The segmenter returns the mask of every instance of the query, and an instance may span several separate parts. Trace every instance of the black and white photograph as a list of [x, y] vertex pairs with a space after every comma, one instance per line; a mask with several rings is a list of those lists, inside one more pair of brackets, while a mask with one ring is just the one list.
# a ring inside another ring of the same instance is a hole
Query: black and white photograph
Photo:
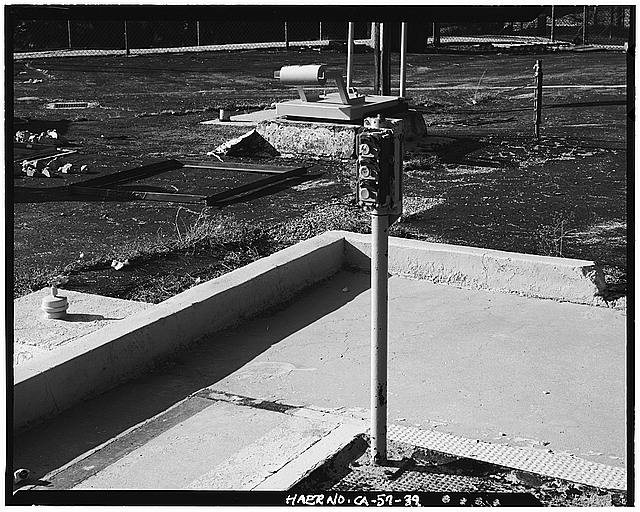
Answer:
[[6, 342], [5, 504], [51, 506], [416, 507], [634, 507], [634, 286], [635, 4], [383, 3], [4, 3], [5, 169], [5, 216]]

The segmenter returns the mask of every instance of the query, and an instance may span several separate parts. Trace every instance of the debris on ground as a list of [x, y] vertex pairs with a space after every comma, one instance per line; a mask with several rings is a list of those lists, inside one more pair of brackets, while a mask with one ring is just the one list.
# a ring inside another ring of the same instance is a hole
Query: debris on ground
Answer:
[[212, 151], [207, 153], [208, 156], [218, 155], [235, 156], [244, 156], [267, 157], [279, 155], [278, 151], [254, 129], [241, 136], [233, 139], [232, 139], [220, 145]]
[[126, 259], [123, 261], [119, 261], [114, 259], [112, 262], [111, 266], [116, 271], [120, 270], [126, 266], [129, 265], [129, 261], [130, 260]]
[[27, 130], [20, 130], [15, 133], [14, 138], [14, 142], [21, 143], [36, 143], [57, 145], [67, 143], [58, 133], [54, 128], [40, 133], [33, 133]]

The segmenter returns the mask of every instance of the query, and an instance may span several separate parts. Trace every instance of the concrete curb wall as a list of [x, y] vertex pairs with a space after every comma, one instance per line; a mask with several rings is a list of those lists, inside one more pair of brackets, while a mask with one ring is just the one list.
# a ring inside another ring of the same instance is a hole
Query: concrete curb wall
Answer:
[[[370, 236], [343, 231], [329, 231], [181, 293], [151, 308], [91, 333], [40, 358], [26, 362], [14, 369], [14, 430], [55, 414], [139, 374], [159, 360], [208, 334], [227, 328], [268, 308], [282, 303], [299, 291], [332, 275], [346, 264], [366, 270], [370, 268]], [[484, 289], [584, 304], [595, 304], [599, 293], [605, 288], [601, 270], [589, 261], [536, 256], [468, 247], [409, 240], [390, 237], [389, 273], [465, 288]]]
[[[600, 295], [607, 289], [602, 270], [591, 261], [522, 254], [479, 248], [427, 242], [389, 237], [389, 273], [463, 288], [484, 289], [518, 294], [530, 297], [593, 305], [600, 303]], [[345, 237], [345, 262], [358, 268], [369, 269], [371, 246], [368, 235], [337, 231]]]
[[109, 389], [149, 368], [153, 363], [205, 335], [231, 326], [287, 299], [300, 290], [335, 273], [343, 266], [343, 237], [328, 233], [293, 246], [181, 293], [149, 310], [131, 316], [119, 322], [87, 335], [73, 344], [59, 348], [48, 355], [30, 363], [26, 362], [14, 370], [14, 429], [23, 427], [29, 423], [55, 414], [91, 396]]

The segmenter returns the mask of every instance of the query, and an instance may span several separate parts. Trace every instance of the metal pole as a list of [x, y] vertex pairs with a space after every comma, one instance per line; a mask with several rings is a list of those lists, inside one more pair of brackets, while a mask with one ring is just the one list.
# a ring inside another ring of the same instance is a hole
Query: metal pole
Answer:
[[127, 21], [124, 21], [124, 38], [125, 52], [128, 57], [130, 55], [130, 51], [128, 39], [127, 26]]
[[402, 97], [406, 97], [406, 60], [407, 38], [407, 23], [402, 21], [401, 26], [401, 36], [400, 59], [400, 76], [399, 95]]
[[288, 22], [285, 21], [284, 24], [284, 32], [285, 46], [286, 50], [289, 50], [289, 43], [288, 26]]
[[440, 44], [440, 23], [438, 22], [433, 22], [432, 26], [433, 38], [433, 43], [434, 47], [438, 47]]
[[319, 25], [319, 40], [322, 41], [322, 23], [320, 20]]
[[550, 38], [551, 42], [555, 42], [555, 25], [556, 21], [555, 12], [555, 6], [551, 5], [551, 31]]
[[347, 50], [347, 68], [346, 85], [348, 91], [352, 86], [352, 78], [353, 62], [354, 40], [354, 29], [355, 25], [353, 22], [349, 22], [348, 25]]
[[372, 32], [374, 60], [374, 95], [381, 95], [381, 83], [380, 79], [381, 75], [380, 66], [381, 66], [380, 55], [380, 25], [378, 22], [374, 22], [372, 29]]
[[389, 216], [376, 211], [371, 215], [372, 223], [371, 282], [371, 448], [371, 459], [374, 464], [380, 464], [385, 462], [387, 458], [387, 337], [388, 311], [388, 230]]
[[200, 21], [196, 21], [196, 30], [197, 42], [197, 46], [200, 46]]
[[381, 79], [382, 95], [391, 95], [391, 59], [390, 36], [389, 23], [381, 23], [380, 35], [381, 43]]
[[535, 81], [534, 106], [534, 134], [536, 138], [540, 139], [541, 111], [542, 113], [542, 92], [543, 74], [540, 60], [536, 60], [536, 63], [534, 67], [535, 73], [534, 72]]
[[582, 45], [586, 45], [587, 37], [587, 6], [583, 6], [583, 26], [582, 41]]
[[71, 29], [71, 24], [70, 20], [67, 20], [68, 41], [68, 49], [72, 49]]

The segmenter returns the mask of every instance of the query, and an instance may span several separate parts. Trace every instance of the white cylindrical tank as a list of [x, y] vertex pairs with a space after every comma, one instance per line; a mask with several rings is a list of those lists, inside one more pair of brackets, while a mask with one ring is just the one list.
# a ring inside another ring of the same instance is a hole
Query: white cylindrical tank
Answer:
[[326, 82], [325, 65], [319, 64], [321, 65], [302, 65], [284, 66], [280, 69], [279, 78], [281, 83], [291, 85], [324, 85]]

